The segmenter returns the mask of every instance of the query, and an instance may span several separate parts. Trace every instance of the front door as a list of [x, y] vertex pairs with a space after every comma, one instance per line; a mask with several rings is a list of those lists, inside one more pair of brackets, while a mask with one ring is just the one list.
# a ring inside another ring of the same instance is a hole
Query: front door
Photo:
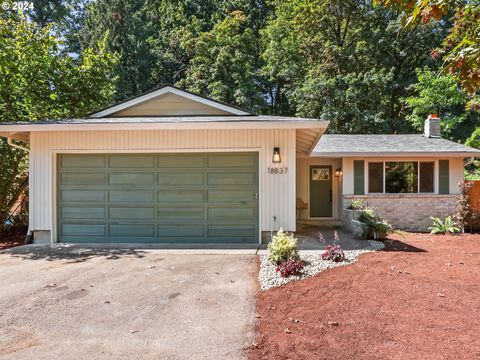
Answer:
[[332, 185], [332, 166], [326, 165], [315, 165], [310, 167], [310, 217], [332, 217], [333, 202]]

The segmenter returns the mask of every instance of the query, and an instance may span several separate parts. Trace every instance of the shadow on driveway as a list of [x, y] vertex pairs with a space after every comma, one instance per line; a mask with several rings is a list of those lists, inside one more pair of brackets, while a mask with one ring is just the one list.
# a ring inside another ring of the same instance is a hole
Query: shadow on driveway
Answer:
[[93, 258], [97, 258], [102, 257], [108, 260], [115, 260], [126, 257], [143, 258], [146, 252], [141, 250], [131, 249], [92, 248], [80, 247], [76, 245], [26, 245], [0, 251], [0, 255], [8, 255], [15, 258], [20, 258], [24, 260], [41, 260], [52, 261], [63, 260], [69, 263], [79, 263], [87, 261]]

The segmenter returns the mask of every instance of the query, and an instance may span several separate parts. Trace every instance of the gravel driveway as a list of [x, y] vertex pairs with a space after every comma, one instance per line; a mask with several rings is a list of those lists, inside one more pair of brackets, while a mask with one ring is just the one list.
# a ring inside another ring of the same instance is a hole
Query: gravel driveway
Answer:
[[99, 359], [240, 359], [244, 357], [244, 351], [254, 340], [255, 282], [253, 255], [210, 255], [171, 253], [162, 251], [118, 250], [18, 247], [0, 253], [0, 359], [63, 359], [76, 358]]

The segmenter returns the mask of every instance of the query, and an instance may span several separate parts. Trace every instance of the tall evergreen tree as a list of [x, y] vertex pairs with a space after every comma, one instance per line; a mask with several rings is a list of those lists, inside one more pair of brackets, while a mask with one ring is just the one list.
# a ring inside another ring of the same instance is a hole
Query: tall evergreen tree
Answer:
[[[402, 98], [411, 93], [410, 87], [416, 80], [415, 69], [431, 62], [430, 51], [441, 42], [443, 29], [433, 25], [421, 27], [410, 33], [401, 32], [401, 20], [397, 14], [373, 7], [371, 1], [353, 0], [318, 0], [313, 2], [305, 0], [291, 0], [287, 2], [278, 2], [276, 19], [271, 21], [265, 32], [270, 39], [280, 38], [291, 48], [286, 50], [270, 40], [266, 49], [267, 70], [271, 75], [271, 82], [275, 81], [275, 72], [279, 75], [278, 82], [289, 101], [291, 109], [285, 109], [301, 116], [324, 118], [332, 121], [329, 130], [335, 132], [403, 132], [411, 130], [410, 124], [406, 122]], [[282, 36], [285, 28], [295, 35]]]

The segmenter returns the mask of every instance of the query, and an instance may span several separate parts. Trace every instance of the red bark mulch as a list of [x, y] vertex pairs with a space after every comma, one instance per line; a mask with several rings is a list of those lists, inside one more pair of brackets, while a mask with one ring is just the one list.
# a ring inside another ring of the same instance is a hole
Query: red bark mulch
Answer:
[[480, 359], [480, 234], [470, 234], [459, 236], [439, 236], [423, 234], [408, 234], [406, 238], [391, 237], [396, 240], [383, 251], [362, 255], [357, 263], [343, 267], [327, 270], [310, 279], [290, 283], [285, 286], [259, 293], [257, 303], [258, 325], [256, 342], [249, 351], [249, 359]]
[[21, 227], [17, 228], [14, 228], [9, 231], [0, 232], [0, 250], [4, 250], [13, 247], [23, 245], [25, 241], [25, 237], [27, 232], [27, 228]]

